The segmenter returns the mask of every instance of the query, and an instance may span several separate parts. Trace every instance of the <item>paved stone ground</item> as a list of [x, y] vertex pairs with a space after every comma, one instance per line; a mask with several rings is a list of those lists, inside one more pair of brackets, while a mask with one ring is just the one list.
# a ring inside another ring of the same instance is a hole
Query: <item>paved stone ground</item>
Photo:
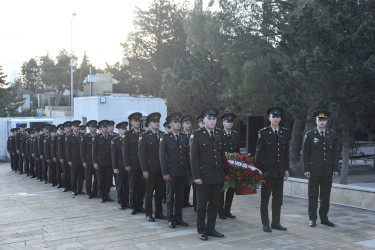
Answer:
[[[199, 249], [307, 249], [315, 248], [326, 249], [368, 249], [375, 248], [375, 212], [332, 205], [329, 215], [331, 220], [338, 226], [331, 228], [318, 224], [316, 228], [308, 228], [307, 205], [307, 200], [285, 197], [282, 212], [282, 224], [288, 228], [288, 232], [280, 232], [266, 233], [262, 231], [259, 213], [260, 198], [259, 194], [235, 197], [232, 211], [237, 217], [236, 219], [218, 220], [216, 228], [219, 232], [225, 233], [225, 238], [215, 238], [211, 237], [205, 242], [198, 239], [196, 229], [196, 215], [191, 208], [183, 208], [184, 218], [190, 225], [186, 228], [180, 226], [176, 229], [168, 229], [166, 221], [157, 220], [153, 223], [147, 222], [144, 214], [130, 215], [128, 209], [123, 211], [118, 209], [116, 202], [100, 204], [98, 199], [89, 200], [83, 195], [72, 197], [70, 193], [64, 193], [59, 189], [53, 188], [48, 184], [43, 184], [23, 175], [18, 175], [11, 171], [8, 163], [0, 163], [0, 249], [39, 249], [43, 248], [56, 249], [180, 249], [184, 248]], [[111, 190], [111, 197], [115, 198], [115, 190]]]

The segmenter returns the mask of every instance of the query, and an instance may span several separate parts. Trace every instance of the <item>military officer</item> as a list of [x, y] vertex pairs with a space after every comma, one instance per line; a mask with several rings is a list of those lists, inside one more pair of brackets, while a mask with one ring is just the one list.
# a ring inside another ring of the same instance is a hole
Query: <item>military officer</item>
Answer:
[[330, 115], [329, 111], [320, 110], [313, 113], [317, 127], [315, 129], [308, 131], [305, 135], [303, 146], [303, 154], [304, 174], [308, 179], [308, 193], [309, 201], [308, 210], [310, 222], [309, 227], [316, 227], [318, 200], [318, 196], [320, 199], [320, 203], [319, 216], [322, 224], [332, 227], [336, 225], [330, 221], [329, 222], [328, 215], [331, 189], [332, 185], [332, 177], [338, 176], [339, 152], [338, 139], [335, 132], [327, 128], [328, 119]]
[[59, 136], [58, 141], [58, 154], [59, 160], [61, 164], [63, 173], [62, 175], [64, 190], [63, 188], [63, 192], [67, 192], [67, 191], [71, 190], [71, 183], [70, 167], [68, 164], [66, 154], [66, 144], [65, 146], [66, 138], [70, 135], [71, 131], [71, 121], [67, 121], [63, 123], [64, 130], [64, 134]]
[[[197, 231], [201, 240], [208, 240], [208, 236], [221, 237], [225, 236], [215, 230], [216, 218], [219, 208], [220, 194], [224, 178], [224, 166], [226, 163], [225, 153], [223, 147], [222, 132], [214, 127], [216, 126], [218, 111], [216, 107], [208, 107], [202, 110], [200, 117], [203, 117], [204, 128], [198, 129], [191, 137], [190, 154], [190, 158], [194, 182], [197, 186]], [[207, 218], [207, 225], [206, 222], [206, 216]]]
[[111, 145], [111, 141], [112, 137], [108, 133], [108, 128], [109, 120], [103, 120], [98, 123], [98, 127], [100, 128], [100, 133], [94, 136], [92, 143], [92, 161], [97, 174], [98, 182], [98, 186], [100, 202], [103, 203], [106, 201], [114, 201], [109, 195], [110, 191], [110, 187], [112, 176], [113, 171], [112, 170]]
[[118, 134], [112, 139], [111, 144], [112, 165], [113, 169], [116, 179], [116, 187], [119, 206], [119, 209], [123, 210], [127, 207], [130, 207], [129, 200], [129, 189], [128, 176], [128, 172], [126, 172], [123, 158], [122, 153], [123, 140], [124, 140], [126, 129], [129, 123], [125, 121], [117, 124], [116, 127], [118, 130]]
[[[288, 229], [280, 225], [280, 216], [283, 197], [283, 186], [284, 180], [287, 180], [289, 176], [289, 137], [287, 129], [280, 127], [279, 126], [283, 109], [279, 107], [272, 107], [267, 110], [268, 118], [271, 124], [270, 126], [259, 130], [256, 148], [255, 162], [255, 166], [260, 169], [264, 173], [268, 173], [265, 184], [263, 184], [261, 191], [261, 203], [260, 210], [263, 229], [266, 232], [272, 232], [272, 229], [285, 231]], [[269, 225], [268, 206], [271, 193], [272, 195], [272, 219], [271, 228]]]
[[85, 135], [86, 133], [86, 125], [80, 125], [79, 128], [79, 132], [81, 136]]
[[[138, 155], [143, 173], [143, 177], [147, 180], [146, 181], [145, 206], [146, 218], [149, 222], [153, 222], [157, 219], [161, 219], [165, 220], [166, 216], [162, 214], [162, 192], [164, 183], [161, 170], [159, 155], [159, 141], [164, 133], [159, 130], [159, 125], [161, 114], [157, 112], [155, 112], [148, 115], [145, 122], [149, 124], [150, 130], [146, 132], [145, 131], [139, 141], [139, 148]], [[155, 219], [152, 215], [152, 202], [154, 191], [155, 193]]]
[[8, 138], [7, 143], [7, 150], [10, 156], [11, 169], [13, 172], [15, 168], [14, 163], [14, 154], [13, 150], [14, 144], [15, 133], [15, 129], [13, 128], [11, 129], [10, 130], [11, 134]]
[[[192, 116], [190, 115], [183, 115], [181, 118], [182, 129], [181, 133], [186, 135], [188, 139], [190, 137], [192, 133]], [[193, 205], [189, 202], [191, 185], [187, 183], [186, 182], [184, 193], [184, 207], [194, 207], [196, 210], [196, 205], [195, 188], [193, 191], [193, 204], [195, 204], [195, 206]], [[188, 171], [189, 172], [191, 172], [191, 169], [190, 164], [189, 162]], [[190, 149], [189, 151], [189, 159], [190, 157]]]
[[82, 164], [85, 169], [85, 179], [87, 198], [90, 199], [97, 196], [98, 191], [97, 176], [93, 165], [92, 158], [92, 142], [97, 130], [97, 120], [90, 120], [86, 124], [90, 132], [81, 137], [80, 155]]
[[140, 128], [141, 124], [142, 113], [136, 112], [131, 114], [128, 118], [131, 128], [125, 135], [123, 146], [123, 154], [125, 169], [128, 173], [129, 177], [129, 196], [131, 208], [130, 214], [134, 215], [138, 212], [144, 212], [143, 206], [142, 208], [145, 189], [145, 181], [143, 177], [141, 166], [138, 157], [138, 144], [140, 136], [146, 131]]
[[81, 136], [79, 132], [79, 126], [82, 121], [76, 120], [71, 122], [72, 133], [65, 138], [66, 157], [67, 157], [68, 164], [70, 167], [71, 181], [72, 195], [85, 194], [82, 190], [83, 186], [84, 176], [84, 167], [82, 166], [80, 152]]
[[[221, 116], [223, 123], [224, 130], [223, 131], [223, 138], [224, 142], [223, 143], [224, 151], [227, 153], [240, 153], [239, 140], [240, 140], [239, 133], [233, 130], [233, 122], [236, 116], [234, 113], [226, 113]], [[221, 192], [220, 200], [219, 213], [219, 218], [223, 219], [230, 218], [236, 218], [231, 212], [231, 207], [234, 195], [234, 188], [230, 188], [225, 192]], [[225, 195], [225, 200], [224, 198]]]
[[172, 131], [164, 135], [160, 140], [160, 145], [159, 156], [162, 169], [163, 178], [167, 183], [167, 210], [168, 226], [175, 229], [175, 225], [188, 226], [188, 225], [182, 218], [182, 211], [186, 178], [189, 167], [189, 145], [188, 141], [189, 139], [186, 134], [180, 133], [181, 125], [181, 113], [177, 112], [171, 114], [166, 118]]
[[22, 138], [27, 135], [26, 134], [25, 130], [27, 126], [26, 124], [20, 124], [19, 127], [19, 131], [16, 135], [15, 138], [15, 142], [16, 150], [18, 157], [18, 170], [19, 174], [23, 174], [23, 158], [21, 150], [21, 138]]
[[50, 135], [44, 139], [44, 148], [45, 158], [48, 165], [49, 173], [49, 179], [52, 184], [51, 186], [57, 186], [56, 175], [56, 162], [52, 159], [55, 158], [56, 160], [53, 150], [52, 152], [54, 138], [56, 137], [57, 133], [57, 129], [55, 126], [51, 126], [50, 129]]
[[33, 145], [36, 131], [34, 130], [36, 129], [31, 129], [30, 132], [30, 137], [28, 141], [26, 143], [26, 152], [28, 156], [29, 160], [29, 173], [31, 178], [35, 178], [36, 177], [35, 172], [35, 163], [33, 155]]
[[163, 126], [166, 134], [170, 133], [172, 130], [167, 120], [166, 122], [164, 122]]
[[41, 127], [37, 127], [34, 139], [32, 146], [32, 150], [35, 164], [35, 168], [36, 180], [42, 182], [42, 176], [41, 165], [41, 161], [39, 157], [38, 144], [39, 137], [43, 130], [43, 128]]
[[45, 157], [44, 146], [44, 142], [45, 138], [49, 136], [49, 131], [50, 125], [48, 124], [44, 124], [42, 127], [42, 132], [38, 139], [38, 146], [39, 156], [41, 163], [42, 178], [43, 178], [45, 184], [49, 183], [48, 182], [48, 164]]
[[198, 115], [197, 117], [198, 125], [199, 128], [204, 128], [204, 126], [205, 126], [203, 121], [203, 117], [200, 116], [202, 115]]
[[25, 134], [22, 138], [21, 136], [21, 154], [23, 158], [24, 163], [23, 166], [24, 171], [26, 174], [26, 176], [29, 176], [30, 168], [29, 170], [30, 163], [26, 150], [27, 150], [27, 146], [28, 142], [30, 139], [30, 133], [31, 129], [30, 128], [26, 128], [25, 130]]
[[63, 187], [62, 176], [62, 166], [59, 160], [58, 151], [58, 146], [60, 135], [61, 137], [64, 133], [64, 129], [63, 124], [59, 124], [57, 127], [57, 131], [56, 135], [52, 141], [51, 154], [55, 163], [56, 169], [56, 178], [57, 188], [59, 188]]

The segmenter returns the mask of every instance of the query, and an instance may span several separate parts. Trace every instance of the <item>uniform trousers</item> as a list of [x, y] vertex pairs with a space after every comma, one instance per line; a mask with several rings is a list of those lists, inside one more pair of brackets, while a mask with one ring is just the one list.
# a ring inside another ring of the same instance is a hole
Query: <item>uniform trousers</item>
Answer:
[[59, 160], [58, 158], [56, 161], [55, 167], [56, 165], [55, 170], [56, 168], [56, 179], [57, 185], [61, 186], [61, 187], [63, 186], [62, 177], [62, 166], [60, 161]]
[[35, 172], [35, 162], [33, 157], [30, 157], [29, 160], [29, 175], [33, 177], [33, 178], [36, 177]]
[[184, 197], [185, 183], [186, 177], [184, 176], [170, 176], [171, 179], [167, 182], [167, 215], [168, 221], [174, 221], [175, 219], [182, 220], [182, 208], [184, 204]]
[[24, 160], [21, 153], [19, 153], [18, 156], [18, 169], [19, 173], [23, 173], [23, 163], [24, 165], [23, 160]]
[[[197, 230], [199, 234], [207, 234], [207, 232], [212, 231], [215, 227], [217, 215], [219, 208], [220, 195], [222, 186], [222, 183], [216, 184], [204, 184], [204, 183], [200, 185], [196, 185], [197, 209]], [[206, 216], [207, 218], [207, 225], [206, 222]]]
[[219, 213], [223, 213], [227, 214], [230, 213], [232, 203], [234, 195], [234, 188], [230, 188], [225, 192], [221, 192], [220, 196]]
[[30, 174], [30, 163], [29, 159], [26, 155], [22, 158], [24, 158], [24, 171], [27, 175], [28, 177]]
[[132, 169], [130, 173], [129, 171], [128, 178], [129, 176], [129, 196], [132, 210], [133, 209], [138, 209], [142, 207], [144, 195], [145, 195], [145, 180], [143, 177], [143, 173], [141, 169]]
[[322, 222], [326, 222], [328, 220], [328, 216], [330, 197], [331, 190], [332, 184], [332, 176], [310, 176], [308, 183], [308, 194], [309, 200], [308, 211], [310, 220], [316, 221], [317, 217], [318, 198], [319, 196], [320, 202], [319, 215]]
[[265, 225], [269, 225], [269, 219], [268, 208], [269, 200], [272, 193], [272, 225], [280, 224], [280, 218], [281, 208], [283, 201], [283, 190], [284, 178], [282, 177], [277, 178], [271, 177], [267, 177], [266, 183], [262, 185], [261, 192], [261, 204], [260, 209], [262, 224]]
[[72, 191], [75, 192], [82, 192], [83, 184], [85, 175], [85, 171], [84, 168], [81, 163], [73, 163], [71, 167], [70, 166], [71, 178], [71, 183]]
[[153, 209], [152, 208], [152, 200], [154, 192], [155, 192], [154, 199], [155, 211], [155, 215], [159, 215], [162, 214], [162, 191], [163, 187], [161, 186], [165, 185], [163, 178], [161, 173], [158, 173], [154, 174], [150, 173], [148, 179], [146, 179], [146, 183], [145, 202], [145, 208], [146, 216], [152, 216]]
[[57, 183], [56, 176], [57, 178], [56, 171], [56, 164], [52, 159], [48, 165], [49, 173], [48, 171], [49, 177], [49, 183], [50, 181], [53, 185], [57, 185]]
[[65, 189], [70, 190], [71, 188], [71, 178], [70, 167], [65, 159], [64, 158], [64, 163], [62, 164], [63, 176], [63, 185]]
[[124, 171], [123, 172], [119, 172], [119, 174], [116, 174], [116, 186], [118, 201], [119, 204], [125, 205], [129, 204], [129, 183], [128, 172]]
[[109, 195], [110, 189], [112, 182], [113, 174], [112, 176], [113, 171], [111, 166], [110, 165], [108, 166], [99, 166], [99, 167], [96, 171], [98, 181], [98, 185], [99, 197], [104, 199], [108, 197]]
[[98, 193], [98, 189], [97, 176], [95, 172], [95, 167], [94, 169], [93, 164], [88, 164], [87, 162], [87, 166], [85, 169], [85, 177], [86, 191], [87, 195], [96, 196]]

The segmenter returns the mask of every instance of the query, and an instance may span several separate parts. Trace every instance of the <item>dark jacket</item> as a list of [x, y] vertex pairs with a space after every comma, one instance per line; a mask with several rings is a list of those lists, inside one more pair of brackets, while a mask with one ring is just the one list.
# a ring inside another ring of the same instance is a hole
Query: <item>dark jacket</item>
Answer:
[[34, 153], [36, 158], [39, 158], [40, 154], [39, 156], [38, 143], [40, 135], [35, 137], [34, 136], [33, 147], [33, 153]]
[[240, 153], [240, 146], [239, 144], [240, 140], [239, 133], [236, 131], [231, 131], [230, 136], [224, 129], [223, 132], [223, 144], [224, 152], [229, 153]]
[[96, 134], [92, 135], [90, 134], [92, 133], [88, 133], [81, 137], [81, 143], [80, 150], [81, 162], [83, 163], [92, 164], [92, 143], [93, 139]]
[[185, 176], [187, 175], [190, 163], [189, 154], [189, 139], [186, 134], [179, 133], [179, 140], [178, 144], [174, 134], [171, 132], [164, 135], [160, 141], [159, 157], [163, 175], [178, 176]]
[[65, 136], [68, 136], [65, 134], [61, 134], [63, 135], [58, 135], [58, 149], [57, 147], [58, 153], [58, 157], [59, 159], [63, 159], [66, 160], [66, 156], [65, 141]]
[[44, 154], [45, 154], [44, 156], [46, 160], [51, 160], [51, 162], [53, 158], [51, 152], [52, 142], [53, 138], [50, 136], [49, 136], [44, 139]]
[[164, 134], [163, 132], [159, 131], [157, 132], [158, 136], [158, 138], [153, 131], [147, 131], [142, 134], [142, 136], [139, 140], [138, 155], [139, 160], [141, 165], [142, 171], [147, 171], [152, 174], [161, 173], [161, 169], [159, 155], [159, 145], [160, 139]]
[[92, 160], [93, 164], [97, 163], [99, 167], [102, 166], [111, 166], [112, 162], [111, 151], [111, 137], [108, 133], [106, 136], [101, 133], [96, 135], [95, 135], [92, 142]]
[[111, 143], [111, 147], [112, 165], [113, 169], [117, 169], [121, 172], [125, 172], [125, 167], [123, 158], [122, 154], [123, 140], [125, 139], [118, 134], [117, 135], [117, 136], [112, 139]]
[[279, 127], [278, 137], [277, 138], [272, 128], [270, 127], [266, 127], [258, 131], [258, 138], [256, 146], [255, 161], [255, 167], [259, 168], [263, 173], [268, 173], [269, 177], [280, 178], [285, 176], [285, 171], [289, 169], [289, 136], [288, 132], [286, 128]]
[[54, 158], [58, 159], [58, 136], [54, 136], [56, 137], [53, 137], [51, 143], [51, 147], [50, 152], [51, 150], [51, 155], [52, 159]]
[[80, 148], [81, 141], [81, 137], [79, 133], [75, 134], [73, 133], [65, 137], [65, 144], [67, 161], [70, 162], [72, 162], [74, 164], [79, 164], [81, 163]]
[[22, 133], [20, 132], [16, 134], [15, 137], [15, 146], [16, 152], [18, 149], [21, 153], [21, 138], [27, 135], [25, 134], [27, 133]]
[[322, 139], [317, 129], [309, 130], [305, 135], [303, 146], [303, 156], [304, 172], [310, 172], [310, 176], [332, 176], [334, 172], [338, 172], [339, 154], [338, 139], [336, 134], [334, 131], [327, 129], [326, 132], [325, 137]]
[[44, 142], [45, 138], [49, 135], [43, 134], [41, 134], [38, 139], [38, 148], [39, 156], [42, 155], [44, 156]]
[[206, 128], [197, 129], [192, 136], [190, 142], [190, 159], [193, 177], [195, 179], [202, 179], [202, 184], [219, 184], [223, 182], [224, 178], [224, 166], [226, 163], [226, 159], [223, 144], [222, 131], [218, 129], [214, 129], [214, 142], [212, 139]]
[[126, 132], [124, 141], [123, 150], [123, 154], [124, 162], [125, 166], [129, 166], [133, 169], [140, 169], [140, 162], [138, 158], [138, 148], [139, 138], [144, 132], [146, 130], [142, 130], [141, 129], [139, 137], [137, 132], [133, 129], [132, 129], [127, 132]]

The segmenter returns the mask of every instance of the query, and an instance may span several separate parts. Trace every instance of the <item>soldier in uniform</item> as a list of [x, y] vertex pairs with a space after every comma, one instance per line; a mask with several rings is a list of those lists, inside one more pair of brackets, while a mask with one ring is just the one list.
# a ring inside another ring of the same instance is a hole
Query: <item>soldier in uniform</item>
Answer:
[[93, 139], [96, 134], [97, 126], [97, 121], [95, 120], [91, 120], [86, 124], [89, 129], [89, 133], [81, 137], [81, 145], [80, 149], [81, 161], [85, 170], [85, 179], [87, 198], [90, 199], [97, 196], [98, 191], [97, 178], [93, 164], [92, 159], [92, 143]]
[[[143, 173], [143, 177], [147, 180], [146, 181], [145, 206], [146, 218], [149, 222], [153, 222], [157, 219], [161, 219], [165, 220], [166, 216], [162, 214], [162, 195], [163, 185], [165, 186], [162, 175], [159, 157], [159, 141], [164, 133], [159, 130], [159, 125], [161, 114], [157, 112], [155, 112], [148, 115], [145, 122], [149, 124], [150, 130], [146, 132], [145, 131], [139, 141], [139, 146], [138, 155]], [[152, 215], [152, 201], [154, 192], [155, 190], [155, 219]]]
[[[197, 231], [201, 240], [208, 240], [208, 236], [220, 237], [224, 237], [224, 235], [216, 231], [215, 228], [217, 214], [219, 210], [220, 195], [224, 177], [224, 166], [226, 163], [225, 153], [223, 147], [222, 132], [214, 127], [216, 126], [218, 111], [215, 107], [206, 107], [201, 113], [205, 127], [197, 130], [191, 137], [190, 154], [190, 160], [194, 182], [197, 186]], [[206, 216], [207, 218], [207, 225], [206, 222]]]
[[172, 130], [167, 120], [166, 122], [164, 122], [163, 126], [166, 134], [170, 133]]
[[129, 191], [128, 172], [126, 172], [123, 158], [122, 154], [122, 150], [123, 142], [127, 126], [128, 126], [128, 122], [124, 121], [117, 124], [116, 127], [118, 129], [118, 133], [115, 138], [112, 139], [111, 146], [112, 163], [113, 171], [115, 175], [116, 179], [116, 187], [119, 206], [119, 209], [124, 210], [126, 206], [130, 207], [129, 200]]
[[319, 216], [322, 224], [332, 227], [336, 225], [330, 221], [329, 222], [328, 215], [331, 189], [332, 185], [332, 177], [338, 176], [339, 153], [338, 140], [336, 133], [331, 130], [326, 128], [330, 114], [328, 111], [314, 111], [313, 116], [317, 125], [315, 129], [308, 131], [305, 135], [303, 146], [303, 154], [304, 174], [308, 179], [308, 193], [309, 201], [308, 210], [310, 222], [309, 227], [316, 227], [318, 200], [318, 196], [320, 199], [320, 203]]
[[59, 142], [61, 141], [61, 137], [64, 136], [64, 126], [63, 124], [59, 124], [57, 127], [57, 135], [54, 139], [52, 146], [52, 154], [56, 159], [55, 164], [56, 162], [56, 172], [57, 188], [59, 188], [64, 187], [63, 182], [63, 164], [61, 164], [58, 151], [59, 149]]
[[114, 201], [109, 195], [112, 176], [113, 171], [112, 170], [111, 145], [111, 141], [112, 137], [108, 133], [108, 126], [109, 120], [103, 120], [99, 122], [98, 126], [101, 130], [99, 134], [95, 135], [92, 142], [92, 161], [97, 174], [98, 182], [98, 186], [100, 202], [103, 203], [106, 201]]
[[38, 143], [39, 137], [41, 133], [43, 130], [41, 127], [38, 127], [34, 130], [36, 131], [33, 142], [32, 143], [32, 152], [34, 160], [35, 166], [35, 170], [36, 180], [41, 182], [42, 180], [41, 162], [40, 161], [38, 147]]
[[[117, 134], [118, 133], [114, 132], [115, 122], [111, 120], [108, 123], [108, 134], [110, 135], [111, 139], [111, 140], [115, 138], [116, 136], [117, 138]], [[113, 172], [113, 177], [111, 179], [110, 186], [112, 187], [116, 187], [116, 185], [115, 185], [117, 180], [116, 176]], [[115, 184], [114, 185], [113, 180], [115, 180]]]
[[145, 131], [140, 128], [142, 113], [136, 112], [129, 115], [128, 119], [131, 125], [131, 128], [125, 135], [123, 147], [123, 154], [125, 169], [128, 173], [129, 177], [129, 194], [131, 209], [130, 214], [134, 215], [138, 212], [144, 212], [143, 206], [142, 208], [145, 189], [145, 181], [143, 177], [142, 171], [138, 157], [138, 143], [142, 133]]
[[[287, 180], [289, 176], [289, 136], [286, 128], [279, 127], [279, 125], [283, 111], [281, 107], [273, 107], [267, 110], [268, 118], [271, 124], [271, 125], [258, 131], [258, 138], [256, 146], [255, 165], [258, 168], [264, 173], [268, 173], [265, 184], [263, 184], [261, 191], [261, 203], [260, 210], [263, 229], [266, 232], [272, 232], [272, 229], [285, 231], [288, 229], [280, 225], [280, 216], [283, 197], [283, 186], [284, 180]], [[268, 212], [268, 206], [271, 193], [272, 195], [272, 222], [270, 227]]]
[[86, 133], [86, 125], [80, 125], [79, 128], [79, 132], [81, 136], [85, 135]]
[[167, 184], [167, 210], [168, 226], [175, 229], [175, 225], [188, 226], [188, 225], [182, 218], [182, 211], [186, 178], [189, 167], [189, 144], [187, 135], [179, 132], [181, 128], [181, 113], [177, 112], [171, 114], [166, 118], [172, 130], [170, 133], [164, 135], [160, 140], [160, 147], [159, 154], [163, 177]]
[[[181, 118], [181, 122], [183, 130], [182, 129], [181, 133], [186, 135], [188, 139], [190, 137], [192, 133], [192, 125], [191, 120], [192, 122], [192, 116], [190, 115], [183, 115]], [[193, 204], [195, 204], [195, 206], [193, 205], [189, 202], [191, 185], [187, 183], [186, 182], [184, 193], [184, 207], [192, 207], [196, 208], [196, 203], [195, 188], [193, 191]], [[188, 171], [191, 172], [190, 161], [189, 162]], [[189, 151], [189, 159], [190, 157], [190, 149]]]
[[[240, 140], [239, 133], [236, 131], [232, 130], [233, 126], [233, 122], [236, 116], [234, 113], [226, 113], [221, 116], [223, 123], [224, 128], [223, 133], [223, 138], [224, 142], [223, 145], [225, 153], [240, 153], [239, 140]], [[220, 200], [219, 214], [219, 218], [223, 219], [230, 218], [236, 218], [231, 212], [231, 207], [234, 195], [234, 188], [229, 188], [226, 192], [222, 191], [221, 193]], [[225, 200], [224, 198], [225, 195]]]
[[35, 163], [33, 155], [33, 145], [36, 131], [34, 130], [36, 129], [31, 129], [30, 132], [30, 137], [26, 142], [26, 153], [29, 160], [29, 175], [31, 178], [35, 178], [36, 177], [35, 172]]
[[31, 129], [27, 128], [25, 130], [25, 135], [21, 137], [21, 155], [23, 159], [23, 172], [26, 173], [26, 176], [29, 176], [29, 160], [26, 153], [26, 142], [29, 140], [30, 136], [30, 130]]
[[197, 118], [199, 128], [204, 128], [205, 125], [203, 121], [203, 117], [200, 116], [202, 115], [198, 115]]
[[66, 153], [66, 144], [65, 146], [66, 138], [70, 135], [71, 131], [71, 121], [67, 121], [63, 123], [64, 130], [64, 134], [59, 136], [58, 139], [58, 155], [60, 163], [61, 164], [63, 173], [62, 172], [63, 185], [64, 187], [63, 192], [67, 192], [67, 191], [71, 190], [71, 183], [70, 167], [68, 164]]
[[71, 126], [72, 132], [70, 135], [65, 138], [66, 144], [66, 154], [69, 167], [70, 165], [71, 181], [72, 195], [85, 194], [82, 190], [83, 186], [84, 178], [84, 167], [82, 166], [80, 152], [81, 136], [79, 132], [79, 126], [82, 121], [76, 120], [71, 122]]
[[12, 145], [14, 145], [14, 143], [15, 131], [13, 127], [12, 129], [10, 129], [11, 134], [8, 138], [7, 143], [7, 150], [10, 156], [11, 170], [14, 171], [14, 154], [12, 149]]
[[19, 174], [23, 174], [23, 159], [21, 147], [21, 139], [26, 136], [26, 134], [25, 130], [27, 126], [26, 124], [20, 124], [19, 127], [19, 131], [16, 135], [15, 138], [15, 142], [16, 150], [18, 157], [18, 170]]
[[53, 141], [57, 134], [57, 129], [55, 126], [51, 126], [50, 131], [50, 135], [44, 139], [44, 149], [46, 161], [48, 164], [49, 174], [49, 178], [50, 182], [52, 182], [51, 186], [57, 186], [56, 175], [56, 161], [54, 161], [53, 158], [56, 160], [53, 150], [52, 151], [53, 145]]
[[42, 127], [42, 134], [39, 136], [38, 141], [38, 147], [39, 157], [41, 161], [41, 163], [42, 179], [43, 179], [45, 184], [49, 183], [48, 182], [48, 176], [47, 178], [48, 171], [48, 165], [45, 157], [44, 146], [44, 142], [45, 138], [49, 136], [49, 124], [44, 124]]

